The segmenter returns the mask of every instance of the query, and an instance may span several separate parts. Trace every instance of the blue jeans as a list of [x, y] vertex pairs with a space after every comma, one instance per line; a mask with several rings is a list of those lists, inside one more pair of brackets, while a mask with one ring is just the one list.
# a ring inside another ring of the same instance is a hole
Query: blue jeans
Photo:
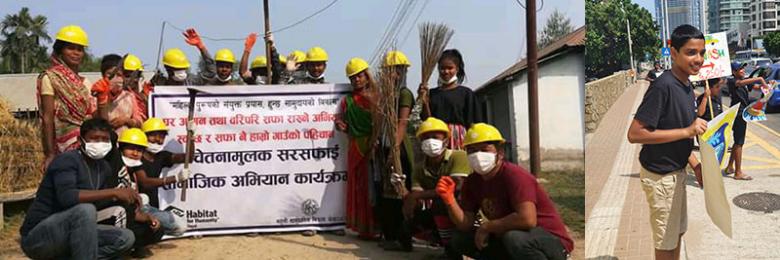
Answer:
[[143, 212], [151, 215], [158, 219], [160, 223], [161, 227], [166, 235], [179, 236], [183, 234], [179, 229], [176, 222], [173, 214], [169, 211], [164, 211], [149, 205], [144, 205], [141, 210]]
[[135, 239], [133, 233], [129, 230], [106, 225], [97, 225], [96, 220], [97, 213], [94, 204], [82, 203], [63, 211], [53, 214], [39, 223], [25, 236], [21, 238], [21, 248], [27, 256], [34, 259], [66, 258], [71, 259], [117, 259], [132, 247]]
[[550, 233], [539, 227], [535, 227], [528, 231], [514, 230], [506, 232], [501, 236], [491, 235], [488, 241], [488, 246], [482, 250], [477, 250], [474, 240], [474, 232], [465, 233], [463, 232], [456, 232], [449, 244], [451, 251], [459, 256], [464, 255], [477, 259], [537, 259], [541, 260], [546, 259], [565, 260], [568, 254], [558, 238]]

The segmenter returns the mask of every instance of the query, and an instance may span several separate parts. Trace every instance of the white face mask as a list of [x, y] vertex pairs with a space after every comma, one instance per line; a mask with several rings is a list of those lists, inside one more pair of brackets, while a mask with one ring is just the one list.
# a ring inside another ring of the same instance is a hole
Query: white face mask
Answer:
[[111, 142], [85, 142], [84, 147], [84, 153], [86, 153], [88, 157], [92, 158], [97, 160], [102, 159], [109, 153], [112, 148]]
[[444, 80], [444, 79], [440, 77], [438, 80], [438, 84], [441, 85], [448, 85], [453, 83], [457, 81], [458, 79], [457, 75], [454, 75], [453, 77], [448, 80]]
[[137, 167], [142, 165], [142, 162], [139, 160], [129, 158], [123, 155], [122, 157], [123, 163], [124, 161], [125, 166], [130, 167]]
[[156, 154], [163, 150], [163, 145], [155, 143], [149, 143], [148, 147], [145, 149], [149, 152], [153, 154]]
[[257, 76], [255, 80], [255, 84], [261, 85], [266, 84], [266, 76]]
[[428, 138], [430, 139], [423, 140], [421, 144], [421, 148], [424, 153], [429, 157], [436, 157], [440, 155], [444, 152], [444, 148], [443, 141], [435, 138]]
[[311, 78], [312, 79], [318, 80], [323, 78], [325, 77], [325, 73], [322, 73], [320, 76], [316, 77], [312, 76], [308, 71], [306, 73], [307, 77]]
[[187, 76], [187, 71], [185, 70], [175, 70], [173, 74], [173, 80], [178, 81], [182, 81], [186, 80]]
[[490, 172], [496, 165], [496, 154], [488, 152], [476, 152], [468, 155], [468, 160], [471, 168], [480, 175], [484, 175]]
[[226, 82], [230, 82], [228, 81], [232, 80], [232, 75], [229, 75], [227, 78], [223, 79], [221, 77], [217, 76], [217, 79], [221, 82], [225, 83]]

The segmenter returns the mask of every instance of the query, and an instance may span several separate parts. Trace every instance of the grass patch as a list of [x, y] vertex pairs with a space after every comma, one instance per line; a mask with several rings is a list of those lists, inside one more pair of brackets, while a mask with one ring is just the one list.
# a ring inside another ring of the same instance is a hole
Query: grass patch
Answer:
[[27, 201], [4, 203], [4, 224], [0, 233], [0, 259], [4, 259], [9, 256], [23, 256], [19, 243], [20, 236], [19, 231], [25, 216], [25, 213], [32, 200]]
[[556, 205], [556, 209], [561, 216], [565, 224], [580, 237], [584, 236], [585, 225], [584, 216], [585, 197], [584, 176], [584, 171], [553, 171], [549, 172], [542, 172], [538, 177], [546, 180], [547, 182], [542, 184], [545, 190]]

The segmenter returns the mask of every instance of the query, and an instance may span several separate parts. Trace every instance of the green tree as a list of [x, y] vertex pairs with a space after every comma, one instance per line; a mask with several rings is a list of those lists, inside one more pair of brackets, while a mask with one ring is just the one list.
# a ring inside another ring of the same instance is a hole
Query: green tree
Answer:
[[766, 34], [764, 37], [764, 47], [769, 55], [773, 57], [777, 57], [780, 56], [780, 32], [773, 32]]
[[570, 19], [556, 9], [548, 18], [544, 27], [539, 36], [538, 44], [540, 49], [545, 47], [559, 39], [559, 38], [568, 34], [572, 32], [573, 30]]
[[633, 54], [635, 62], [643, 61], [647, 55], [652, 58], [658, 57], [661, 45], [659, 37], [659, 30], [653, 20], [649, 11], [628, 0], [586, 0], [586, 23], [588, 30], [586, 34], [586, 47], [585, 51], [586, 59], [586, 76], [599, 78], [610, 75], [615, 72], [625, 68], [630, 68], [630, 62], [628, 44], [628, 37], [626, 25], [626, 18], [630, 19]]
[[43, 44], [44, 42], [48, 43], [52, 41], [47, 32], [46, 27], [48, 23], [46, 17], [41, 15], [31, 16], [28, 8], [24, 7], [16, 14], [7, 14], [0, 23], [0, 34], [3, 38], [0, 42], [0, 55], [3, 59], [2, 67], [0, 70], [6, 73], [26, 73], [38, 71], [45, 67], [48, 62], [46, 52], [47, 48]]

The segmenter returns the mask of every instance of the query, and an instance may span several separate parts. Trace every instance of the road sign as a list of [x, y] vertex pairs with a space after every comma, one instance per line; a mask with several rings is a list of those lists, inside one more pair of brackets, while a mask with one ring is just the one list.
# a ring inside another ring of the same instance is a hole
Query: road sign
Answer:
[[666, 47], [663, 47], [661, 51], [662, 52], [662, 56], [667, 57], [669, 57], [671, 55], [670, 52], [670, 48]]

